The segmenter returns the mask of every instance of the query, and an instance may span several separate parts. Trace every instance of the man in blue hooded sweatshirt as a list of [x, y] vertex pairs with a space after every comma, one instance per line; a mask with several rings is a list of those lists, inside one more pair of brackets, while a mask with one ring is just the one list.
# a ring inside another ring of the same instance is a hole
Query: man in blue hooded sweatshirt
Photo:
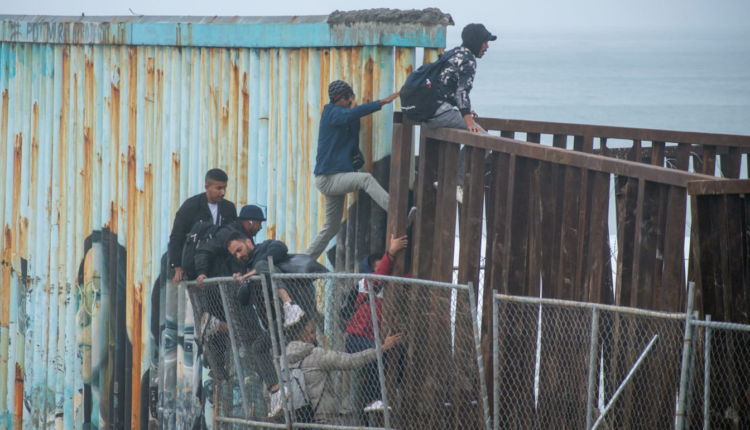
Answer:
[[362, 189], [384, 210], [388, 210], [389, 195], [370, 173], [357, 172], [364, 164], [364, 159], [359, 147], [360, 118], [380, 110], [383, 105], [390, 103], [399, 96], [397, 91], [383, 99], [352, 107], [355, 97], [350, 85], [340, 80], [336, 80], [329, 85], [328, 91], [330, 103], [325, 106], [320, 121], [316, 166], [314, 171], [316, 186], [325, 197], [326, 207], [326, 220], [323, 227], [305, 253], [316, 260], [330, 241], [340, 231], [346, 194]]

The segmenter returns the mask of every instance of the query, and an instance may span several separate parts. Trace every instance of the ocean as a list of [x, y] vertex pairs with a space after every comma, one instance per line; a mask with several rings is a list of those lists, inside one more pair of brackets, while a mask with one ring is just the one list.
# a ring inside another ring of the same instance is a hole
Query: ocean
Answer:
[[[478, 60], [478, 68], [471, 97], [474, 110], [481, 116], [531, 120], [750, 135], [750, 33], [689, 34], [669, 32], [595, 33], [536, 33], [532, 31], [524, 34], [499, 34], [484, 57]], [[459, 44], [459, 39], [449, 37], [449, 47]]]

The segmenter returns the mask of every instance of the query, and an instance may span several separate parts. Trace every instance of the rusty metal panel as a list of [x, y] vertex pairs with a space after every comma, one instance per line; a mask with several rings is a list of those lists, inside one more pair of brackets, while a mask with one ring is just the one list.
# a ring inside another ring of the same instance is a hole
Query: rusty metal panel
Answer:
[[[365, 28], [330, 32], [323, 16], [278, 19], [115, 17], [0, 17], [0, 229], [0, 279], [0, 428], [105, 428], [190, 427], [201, 412], [193, 392], [208, 379], [196, 358], [192, 338], [196, 323], [181, 287], [167, 281], [162, 262], [175, 212], [186, 198], [203, 191], [203, 176], [208, 168], [221, 167], [231, 175], [227, 197], [239, 206], [250, 203], [268, 207], [268, 223], [257, 239], [283, 239], [293, 252], [303, 252], [324, 221], [324, 204], [313, 178], [320, 115], [327, 100], [327, 84], [337, 78], [352, 83], [360, 103], [384, 97], [396, 89], [414, 66], [415, 46], [444, 47], [444, 28], [426, 28], [412, 36], [384, 27], [365, 38]], [[361, 144], [367, 163], [365, 168], [382, 180], [388, 175], [393, 105], [363, 121]], [[248, 44], [248, 28], [290, 28], [290, 35]], [[375, 210], [348, 219], [356, 231], [379, 235]], [[362, 256], [354, 244], [342, 254], [352, 263]], [[358, 198], [352, 195], [348, 205], [356, 205]], [[369, 247], [383, 247], [376, 239]]]

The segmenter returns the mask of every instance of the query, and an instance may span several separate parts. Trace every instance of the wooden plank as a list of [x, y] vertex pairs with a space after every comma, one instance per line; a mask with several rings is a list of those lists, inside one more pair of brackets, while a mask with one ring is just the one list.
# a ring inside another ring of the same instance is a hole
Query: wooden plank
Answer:
[[617, 265], [616, 294], [615, 303], [619, 306], [630, 306], [632, 290], [632, 279], [635, 243], [636, 220], [635, 213], [639, 188], [637, 179], [618, 176], [616, 180], [616, 205], [618, 238], [617, 243]]
[[741, 148], [735, 147], [730, 147], [727, 154], [720, 155], [721, 170], [724, 178], [739, 179], [741, 168], [741, 161], [742, 153]]
[[654, 278], [658, 230], [659, 229], [658, 216], [660, 209], [660, 194], [659, 185], [648, 181], [640, 181], [639, 186], [638, 199], [636, 209], [635, 246], [633, 268], [633, 285], [630, 306], [642, 309], [653, 309], [654, 289]]
[[715, 176], [716, 159], [717, 147], [713, 145], [705, 146], [702, 161], [702, 173], [711, 176]]
[[565, 168], [565, 176], [564, 187], [562, 191], [565, 197], [562, 205], [561, 237], [560, 241], [559, 274], [559, 280], [556, 299], [569, 300], [576, 300], [574, 293], [574, 284], [577, 266], [576, 253], [578, 248], [579, 234], [579, 201], [580, 197], [581, 169]]
[[690, 144], [683, 143], [679, 143], [676, 150], [677, 154], [673, 168], [684, 171], [688, 171], [689, 167], [689, 162], [691, 146]]
[[539, 144], [541, 141], [541, 137], [540, 133], [535, 133], [531, 132], [533, 133], [527, 133], [527, 137], [526, 141], [530, 143], [535, 143]]
[[[442, 379], [437, 377], [435, 369], [428, 369], [421, 365], [430, 355], [431, 338], [423, 334], [432, 332], [432, 319], [428, 316], [432, 305], [431, 291], [426, 287], [414, 286], [414, 293], [410, 295], [411, 309], [424, 310], [425, 313], [414, 312], [410, 316], [409, 327], [416, 328], [405, 333], [407, 340], [405, 375], [405, 388], [407, 396], [420, 396], [422, 400], [411, 409], [412, 413], [404, 418], [408, 421], [420, 422], [436, 428], [439, 422], [434, 412], [444, 406], [444, 396], [438, 394], [438, 390], [444, 390]], [[435, 245], [435, 216], [437, 191], [433, 185], [437, 178], [438, 156], [438, 143], [432, 142], [428, 143], [423, 135], [420, 140], [420, 152], [416, 192], [416, 203], [418, 212], [414, 228], [413, 249], [418, 250], [413, 254], [412, 273], [416, 278], [429, 279], [432, 273]], [[390, 308], [384, 307], [384, 320], [386, 320]]]
[[[512, 207], [508, 205], [509, 200], [508, 194], [513, 187], [514, 174], [511, 165], [511, 155], [495, 152], [491, 154], [491, 167], [492, 175], [488, 194], [493, 195], [493, 205], [490, 216], [488, 216], [488, 235], [487, 244], [488, 250], [485, 262], [485, 283], [483, 307], [483, 321], [484, 315], [491, 316], [492, 295], [488, 286], [492, 286], [492, 292], [503, 292], [506, 284], [503, 280], [507, 277], [507, 254], [505, 246], [506, 225], [509, 219], [509, 211], [512, 211]], [[501, 405], [509, 405], [512, 400], [511, 390], [506, 388], [511, 385], [504, 380], [504, 352], [497, 358], [501, 363], [494, 376], [501, 383], [500, 398]], [[489, 336], [490, 332], [483, 329], [483, 352], [492, 347], [490, 336], [484, 337], [485, 333]], [[510, 414], [508, 408], [501, 406], [499, 413], [501, 422], [508, 422]], [[492, 381], [491, 372], [487, 372], [488, 380]], [[504, 338], [500, 338], [500, 343], [502, 346]], [[485, 358], [485, 363], [492, 362]], [[488, 272], [490, 281], [486, 280]], [[492, 369], [491, 365], [484, 369]], [[498, 334], [503, 336], [504, 331]], [[491, 357], [488, 353], [485, 357]]]
[[545, 134], [588, 135], [596, 137], [606, 136], [611, 139], [616, 139], [673, 142], [690, 142], [701, 145], [730, 146], [737, 147], [750, 147], [750, 136], [662, 130], [578, 124], [519, 120], [492, 118], [480, 118], [481, 123], [493, 130], [512, 130], [527, 133], [531, 132]]
[[575, 276], [573, 286], [573, 300], [580, 301], [586, 301], [588, 297], [588, 292], [584, 288], [584, 281], [588, 267], [586, 264], [588, 259], [589, 222], [592, 209], [590, 194], [593, 187], [593, 173], [585, 169], [581, 169], [581, 178], [578, 217], [578, 229], [579, 235], [576, 253], [576, 265]]
[[745, 196], [744, 203], [741, 210], [742, 216], [742, 238], [744, 246], [743, 253], [744, 268], [743, 289], [744, 302], [742, 299], [739, 305], [747, 316], [746, 320], [740, 322], [744, 324], [750, 324], [750, 199]]
[[721, 254], [724, 283], [726, 287], [725, 296], [725, 305], [728, 321], [731, 322], [747, 324], [750, 320], [750, 316], [745, 306], [748, 299], [746, 296], [747, 292], [744, 287], [745, 280], [743, 253], [743, 227], [743, 207], [746, 197], [734, 195], [723, 196], [725, 203], [725, 213], [723, 239], [724, 244]]
[[660, 309], [667, 312], [684, 312], [686, 304], [685, 281], [684, 248], [685, 234], [687, 191], [682, 187], [669, 186], [666, 195], [667, 205], [667, 219], [664, 236], [665, 236], [663, 268], [662, 275], [662, 285], [663, 291]]
[[687, 186], [687, 190], [690, 195], [708, 195], [731, 194], [750, 194], [750, 180], [744, 179], [746, 180], [717, 180], [697, 181], [689, 182]]
[[[410, 209], [408, 204], [409, 192], [409, 184], [411, 159], [414, 153], [413, 146], [413, 126], [410, 121], [408, 124], [393, 124], [393, 140], [390, 165], [389, 202], [385, 249], [388, 249], [388, 243], [391, 236], [400, 237], [406, 234], [407, 215]], [[398, 254], [392, 272], [392, 276], [402, 276], [404, 272], [404, 252]]]
[[605, 258], [609, 259], [609, 256], [605, 256], [601, 251], [603, 242], [608, 239], [607, 222], [609, 203], [609, 175], [597, 172], [592, 172], [593, 184], [591, 203], [591, 215], [588, 247], [589, 245], [588, 261], [587, 265], [588, 269], [588, 276], [585, 281], [587, 285], [583, 289], [589, 293], [585, 300], [591, 303], [603, 303], [606, 296], [603, 292], [604, 285], [603, 278], [603, 269], [605, 265]]
[[526, 274], [528, 263], [529, 213], [530, 177], [530, 161], [524, 158], [517, 156], [516, 163], [512, 205], [513, 209], [511, 221], [507, 226], [510, 230], [506, 236], [506, 240], [509, 257], [508, 270], [508, 285], [507, 290], [510, 295], [527, 296]]
[[565, 178], [565, 168], [554, 163], [540, 162], [541, 180], [540, 194], [541, 198], [541, 233], [543, 238], [541, 252], [542, 296], [546, 298], [556, 298], [556, 290], [559, 283], [559, 268], [560, 246], [562, 219], [561, 212], [564, 197], [563, 193], [557, 191], [562, 189]]
[[541, 198], [541, 170], [540, 162], [529, 160], [529, 183], [528, 216], [529, 225], [528, 232], [528, 270], [526, 278], [527, 292], [525, 294], [531, 297], [540, 297], [541, 289], [541, 269], [542, 253]]
[[665, 155], [665, 142], [661, 141], [652, 141], [651, 160], [651, 164], [657, 166], [664, 167]]
[[460, 247], [459, 260], [458, 283], [463, 284], [472, 282], [478, 297], [480, 259], [481, 255], [481, 245], [477, 247], [477, 241], [482, 235], [484, 189], [485, 157], [485, 150], [477, 148], [467, 147], [466, 153], [464, 175], [463, 224], [460, 233]]
[[583, 152], [589, 154], [593, 153], [593, 135], [576, 135], [574, 138], [574, 151]]
[[598, 155], [589, 154], [541, 145], [534, 145], [505, 138], [483, 134], [470, 133], [462, 130], [441, 128], [423, 130], [427, 137], [498, 151], [538, 160], [555, 162], [563, 165], [576, 167], [613, 174], [639, 178], [670, 185], [686, 186], [687, 182], [693, 180], [708, 180], [712, 178], [705, 175], [680, 171], [672, 169], [664, 169], [656, 166], [646, 165], [628, 161], [609, 158]]

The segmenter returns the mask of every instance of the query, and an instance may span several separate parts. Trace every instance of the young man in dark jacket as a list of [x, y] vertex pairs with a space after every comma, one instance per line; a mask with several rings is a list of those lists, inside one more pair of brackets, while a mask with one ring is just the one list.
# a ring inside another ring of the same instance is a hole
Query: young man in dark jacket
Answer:
[[186, 200], [179, 209], [176, 214], [168, 246], [168, 252], [170, 267], [175, 271], [173, 281], [177, 282], [186, 278], [182, 268], [182, 254], [186, 236], [198, 221], [211, 222], [216, 225], [225, 225], [235, 220], [237, 216], [236, 207], [231, 201], [224, 199], [228, 180], [227, 174], [222, 169], [210, 169], [205, 176], [205, 192], [194, 196]]
[[236, 220], [223, 227], [217, 232], [213, 238], [207, 241], [196, 251], [195, 258], [195, 267], [198, 285], [202, 287], [202, 281], [209, 277], [224, 276], [232, 276], [234, 273], [228, 265], [227, 259], [232, 257], [228, 252], [225, 246], [226, 238], [233, 232], [238, 231], [249, 237], [251, 241], [255, 244], [255, 236], [263, 227], [262, 223], [267, 220], [261, 208], [255, 205], [246, 205], [241, 210], [239, 215]]
[[331, 83], [328, 90], [330, 101], [324, 108], [320, 122], [316, 164], [314, 172], [317, 187], [325, 197], [326, 207], [326, 222], [305, 253], [314, 259], [318, 258], [329, 242], [340, 230], [346, 194], [362, 189], [366, 191], [379, 206], [387, 211], [389, 198], [388, 194], [371, 174], [357, 172], [364, 164], [364, 159], [359, 147], [360, 118], [380, 110], [383, 105], [390, 103], [398, 96], [398, 91], [383, 99], [352, 107], [355, 97], [352, 88], [345, 82], [338, 80]]
[[[469, 94], [472, 88], [477, 66], [476, 59], [483, 57], [489, 47], [489, 41], [494, 41], [498, 38], [493, 35], [481, 24], [469, 24], [462, 30], [462, 45], [441, 55], [453, 55], [446, 62], [438, 76], [438, 97], [441, 103], [434, 116], [424, 124], [429, 128], [454, 128], [483, 133], [487, 133], [484, 129], [473, 121], [476, 114], [472, 109]], [[459, 168], [458, 179], [457, 200], [462, 204], [463, 192], [465, 147], [460, 150], [458, 164]]]

